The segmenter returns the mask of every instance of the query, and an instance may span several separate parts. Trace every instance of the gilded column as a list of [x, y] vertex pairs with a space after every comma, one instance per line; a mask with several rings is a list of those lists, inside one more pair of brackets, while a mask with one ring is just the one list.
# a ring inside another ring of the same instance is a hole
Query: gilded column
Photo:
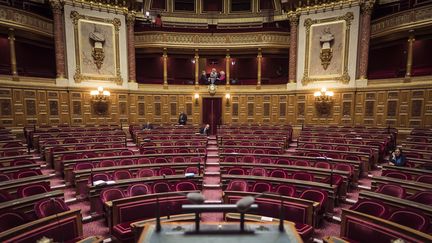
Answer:
[[370, 39], [371, 19], [371, 15], [375, 1], [376, 0], [364, 0], [361, 6], [361, 20], [360, 41], [360, 45], [359, 68], [359, 75], [360, 79], [366, 79], [367, 77], [368, 62], [369, 48]]
[[230, 84], [230, 57], [229, 50], [227, 50], [226, 59], [225, 57], [226, 65], [226, 72], [225, 70], [226, 76], [226, 86], [229, 86]]
[[126, 18], [127, 24], [127, 28], [128, 34], [127, 32], [128, 53], [128, 64], [129, 82], [136, 82], [136, 67], [135, 52], [134, 31], [134, 23], [136, 14], [133, 10], [127, 14]]
[[410, 31], [410, 34], [408, 39], [408, 43], [407, 58], [406, 71], [405, 78], [410, 78], [412, 73], [413, 52], [413, 45], [415, 41], [414, 31]]
[[16, 59], [15, 40], [15, 32], [13, 28], [9, 28], [9, 32], [8, 36], [10, 52], [10, 58], [12, 75], [14, 80], [18, 79], [17, 64]]
[[53, 15], [54, 34], [55, 48], [56, 68], [57, 78], [65, 78], [65, 56], [64, 52], [65, 46], [64, 37], [63, 14], [63, 5], [61, 1], [55, 0], [50, 0], [50, 4], [52, 9]]
[[195, 64], [195, 86], [198, 87], [199, 83], [199, 58], [198, 49], [195, 49], [195, 54], [194, 58]]
[[163, 84], [164, 88], [168, 88], [167, 71], [167, 60], [168, 58], [167, 54], [167, 50], [165, 47], [163, 50]]
[[298, 29], [299, 15], [295, 12], [291, 12], [288, 14], [288, 18], [290, 22], [290, 39], [289, 60], [289, 73], [288, 82], [291, 83], [296, 83], [296, 79], [297, 57], [297, 41]]
[[261, 48], [258, 49], [257, 60], [257, 89], [260, 89], [261, 87], [262, 68], [262, 52]]

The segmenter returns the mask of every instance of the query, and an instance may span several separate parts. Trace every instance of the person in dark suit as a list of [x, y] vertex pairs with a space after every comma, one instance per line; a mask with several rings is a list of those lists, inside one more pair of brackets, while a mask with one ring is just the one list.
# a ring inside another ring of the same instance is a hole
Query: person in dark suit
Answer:
[[391, 165], [400, 166], [405, 166], [407, 161], [407, 159], [405, 155], [403, 154], [401, 149], [400, 148], [396, 148], [396, 149], [391, 155], [390, 159], [390, 163]]
[[200, 134], [208, 136], [210, 135], [210, 125], [208, 124], [207, 123], [204, 127], [200, 128]]
[[149, 130], [153, 129], [153, 125], [148, 121], [143, 127], [143, 130]]
[[179, 116], [178, 121], [179, 125], [186, 125], [187, 121], [187, 115], [183, 112], [181, 112]]
[[207, 84], [208, 80], [207, 75], [205, 70], [203, 70], [201, 75], [200, 78], [199, 83], [202, 84]]

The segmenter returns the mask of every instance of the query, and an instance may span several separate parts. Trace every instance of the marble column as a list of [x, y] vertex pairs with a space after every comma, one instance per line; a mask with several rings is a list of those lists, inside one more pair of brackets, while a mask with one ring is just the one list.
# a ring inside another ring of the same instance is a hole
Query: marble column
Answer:
[[127, 24], [127, 34], [128, 54], [128, 70], [129, 82], [136, 82], [136, 71], [135, 50], [134, 31], [134, 27], [135, 17], [136, 15], [134, 11], [132, 11], [127, 14], [126, 18]]
[[360, 35], [359, 33], [360, 39], [360, 43], [359, 64], [358, 71], [360, 79], [367, 79], [368, 63], [369, 47], [370, 39], [371, 19], [371, 15], [375, 1], [376, 0], [365, 0], [361, 5], [361, 18]]
[[61, 79], [65, 78], [65, 51], [64, 53], [65, 47], [64, 36], [63, 13], [63, 5], [60, 1], [56, 0], [50, 0], [50, 3], [53, 14], [54, 36], [55, 47], [56, 69], [56, 74], [57, 78]]
[[18, 78], [17, 65], [16, 57], [15, 42], [15, 31], [13, 28], [9, 28], [8, 38], [9, 42], [10, 54], [11, 70], [14, 81], [15, 80]]
[[296, 79], [297, 59], [297, 50], [298, 28], [299, 16], [300, 15], [295, 12], [291, 12], [288, 14], [288, 18], [290, 22], [290, 39], [289, 60], [289, 73], [288, 82], [291, 83], [296, 83]]
[[195, 54], [194, 58], [195, 64], [195, 86], [198, 87], [199, 83], [199, 79], [200, 75], [199, 70], [199, 58], [198, 49], [195, 49]]
[[260, 89], [261, 87], [262, 68], [262, 52], [261, 48], [258, 49], [257, 60], [257, 89]]
[[407, 60], [406, 65], [406, 71], [405, 78], [410, 78], [412, 74], [413, 53], [413, 45], [415, 41], [414, 31], [410, 31], [410, 34], [408, 40]]
[[229, 50], [227, 50], [226, 59], [225, 57], [226, 65], [226, 69], [225, 67], [226, 71], [225, 70], [226, 77], [226, 86], [229, 86], [230, 84], [230, 57]]
[[167, 50], [165, 47], [163, 50], [163, 57], [162, 55], [163, 59], [163, 84], [164, 88], [168, 88], [167, 71], [167, 63], [168, 59]]

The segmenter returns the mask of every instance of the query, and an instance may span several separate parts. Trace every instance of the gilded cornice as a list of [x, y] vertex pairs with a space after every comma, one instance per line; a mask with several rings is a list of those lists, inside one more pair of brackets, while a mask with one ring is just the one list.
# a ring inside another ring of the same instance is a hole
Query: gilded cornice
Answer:
[[53, 37], [53, 21], [35, 14], [14, 8], [11, 8], [3, 5], [0, 9], [0, 25], [9, 28], [19, 29], [46, 36]]
[[429, 5], [424, 7], [405, 11], [390, 15], [373, 21], [371, 25], [371, 38], [381, 37], [390, 34], [414, 29], [432, 25], [432, 6]]
[[129, 12], [128, 5], [129, 7], [128, 2], [130, 1], [107, 0], [61, 0], [63, 1], [65, 5], [69, 5], [77, 7], [80, 7], [84, 9], [87, 9], [99, 11], [105, 11], [110, 13], [121, 14], [126, 14]]
[[196, 48], [203, 49], [215, 49], [260, 47], [267, 48], [272, 47], [285, 48], [289, 48], [289, 33], [283, 32], [259, 32], [237, 33], [189, 33], [167, 32], [159, 32], [154, 31], [150, 32], [144, 32], [136, 33], [135, 38], [135, 45], [137, 48], [152, 47], [177, 48], [196, 49]]

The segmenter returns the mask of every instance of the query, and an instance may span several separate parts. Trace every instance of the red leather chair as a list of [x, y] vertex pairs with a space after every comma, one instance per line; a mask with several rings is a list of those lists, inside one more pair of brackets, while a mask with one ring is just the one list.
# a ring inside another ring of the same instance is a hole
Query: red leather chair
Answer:
[[271, 164], [272, 162], [272, 160], [270, 158], [266, 157], [262, 157], [260, 158], [258, 163], [261, 164]]
[[327, 162], [321, 161], [319, 161], [315, 163], [315, 167], [318, 168], [329, 169], [331, 168], [331, 164]]
[[[97, 173], [92, 175], [93, 179], [93, 183], [95, 181], [101, 180], [104, 181], [108, 181], [110, 180], [110, 176], [108, 174], [104, 173]], [[91, 183], [91, 179], [90, 177], [88, 183]]]
[[272, 190], [272, 185], [271, 187], [270, 183], [264, 182], [256, 182], [252, 187], [252, 192], [262, 193], [265, 192], [271, 192]]
[[288, 178], [288, 176], [284, 170], [280, 169], [276, 169], [272, 171], [271, 172], [269, 176], [270, 177], [283, 178], [285, 178], [283, 179]]
[[181, 181], [176, 183], [175, 188], [176, 191], [193, 191], [197, 190], [197, 188], [196, 184], [190, 181]]
[[185, 158], [183, 157], [175, 156], [177, 157], [173, 157], [172, 162], [175, 163], [185, 163]]
[[100, 160], [99, 167], [111, 167], [116, 166], [116, 162], [112, 160], [102, 160], [101, 162]]
[[134, 184], [129, 186], [126, 191], [126, 194], [131, 197], [136, 196], [149, 194], [153, 193], [151, 191], [150, 185], [149, 187], [147, 184], [140, 183], [138, 184]]
[[229, 175], [245, 175], [245, 173], [244, 169], [235, 167], [234, 168], [230, 168], [227, 173]]
[[276, 164], [291, 165], [291, 161], [289, 159], [285, 159], [281, 158], [277, 160], [276, 163]]
[[275, 192], [278, 194], [283, 196], [294, 197], [296, 193], [296, 189], [295, 186], [291, 185], [280, 184], [275, 188]]
[[42, 218], [52, 215], [67, 211], [71, 210], [70, 209], [61, 198], [52, 198], [50, 199], [46, 199], [39, 201], [35, 204], [34, 210], [36, 214], [39, 219]]
[[229, 191], [240, 191], [247, 192], [248, 190], [248, 185], [246, 181], [242, 180], [231, 180], [228, 185], [226, 190]]
[[397, 171], [384, 171], [382, 174], [382, 176], [388, 177], [395, 178], [403, 180], [411, 180], [411, 176], [401, 172]]
[[390, 221], [409, 227], [419, 231], [425, 232], [429, 229], [430, 225], [430, 221], [429, 218], [422, 213], [417, 211], [410, 210], [404, 209], [400, 209], [391, 213], [388, 219]]
[[354, 170], [352, 166], [347, 164], [342, 163], [338, 163], [334, 166], [334, 170], [345, 171], [349, 172], [350, 178], [353, 174]]
[[139, 158], [137, 162], [137, 164], [151, 164], [151, 160], [148, 158]]
[[121, 166], [132, 165], [134, 164], [134, 160], [132, 159], [122, 159], [119, 161], [119, 165]]
[[386, 218], [388, 215], [389, 211], [388, 207], [384, 204], [380, 202], [371, 200], [359, 200], [357, 203], [350, 207], [350, 211], [351, 210], [363, 213], [377, 217], [382, 218]]
[[407, 200], [413, 201], [416, 202], [427, 205], [432, 206], [432, 191], [421, 191], [407, 198]]
[[90, 169], [94, 168], [94, 167], [93, 163], [83, 162], [84, 163], [79, 163], [75, 164], [74, 169], [74, 171], [83, 170]]
[[103, 203], [114, 200], [124, 198], [124, 194], [122, 190], [118, 188], [107, 188], [103, 190], [102, 190], [100, 194], [100, 198], [102, 202]]
[[245, 156], [242, 158], [242, 163], [254, 163], [255, 161], [255, 157], [253, 156], [247, 156], [249, 155]]
[[138, 171], [137, 176], [138, 178], [145, 177], [151, 177], [156, 175], [155, 171], [151, 169], [142, 169]]
[[117, 156], [117, 153], [115, 152], [104, 152], [102, 155], [102, 157], [112, 157]]
[[169, 175], [174, 175], [176, 174], [174, 170], [173, 169], [168, 167], [165, 167], [160, 169], [158, 174], [161, 176], [166, 175], [164, 176]]
[[0, 214], [0, 232], [4, 232], [5, 231], [24, 224], [28, 222], [28, 220], [25, 215], [19, 212], [13, 211], [5, 211], [1, 213]]
[[419, 176], [416, 180], [418, 182], [429, 184], [432, 184], [432, 176], [430, 175], [423, 175]]
[[17, 196], [18, 198], [22, 198], [47, 192], [51, 190], [50, 187], [49, 182], [44, 182], [46, 183], [39, 183], [22, 186], [17, 189]]
[[292, 179], [308, 181], [314, 181], [314, 177], [313, 174], [311, 174], [307, 172], [294, 172], [292, 175]]
[[15, 160], [11, 162], [11, 166], [17, 166], [24, 165], [35, 164], [35, 161], [30, 159], [18, 159], [20, 160]]
[[12, 200], [13, 198], [9, 193], [9, 192], [4, 190], [0, 190], [0, 203], [1, 203]]
[[170, 184], [166, 182], [158, 182], [153, 185], [153, 192], [155, 193], [159, 193], [168, 192], [172, 191], [171, 188]]
[[116, 170], [113, 175], [113, 179], [116, 180], [122, 180], [129, 179], [133, 178], [133, 177], [130, 171], [126, 170]]
[[15, 173], [15, 179], [18, 179], [28, 177], [42, 175], [41, 171], [39, 170], [22, 170]]
[[233, 163], [237, 162], [237, 158], [233, 156], [227, 156], [223, 158], [223, 162], [228, 162]]
[[160, 157], [158, 157], [154, 159], [154, 163], [157, 164], [168, 163], [168, 160], [166, 158]]
[[384, 194], [395, 197], [401, 198], [405, 198], [406, 194], [406, 192], [404, 188], [397, 185], [387, 184], [383, 184], [385, 185], [381, 185], [375, 192], [381, 193]]
[[7, 181], [11, 179], [8, 175], [1, 173], [0, 174], [0, 182]]
[[308, 161], [302, 160], [297, 160], [293, 162], [293, 165], [296, 166], [302, 166], [309, 167], [310, 165]]

